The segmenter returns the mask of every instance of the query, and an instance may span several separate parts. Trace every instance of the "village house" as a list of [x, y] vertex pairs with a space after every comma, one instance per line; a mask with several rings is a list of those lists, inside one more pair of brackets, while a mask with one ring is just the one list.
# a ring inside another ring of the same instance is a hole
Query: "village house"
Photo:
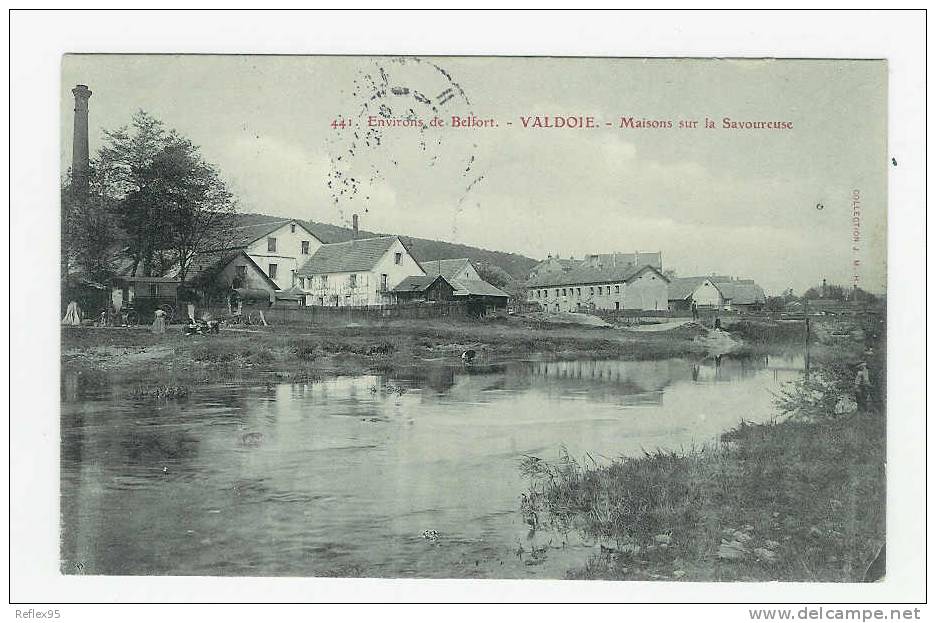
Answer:
[[393, 302], [393, 289], [405, 279], [414, 276], [425, 276], [425, 272], [398, 236], [382, 236], [320, 245], [316, 251], [299, 269], [297, 275], [297, 285], [306, 293], [306, 305], [323, 306], [365, 306], [389, 304]]
[[667, 310], [667, 292], [668, 280], [659, 269], [649, 265], [636, 266], [629, 262], [620, 265], [613, 261], [608, 264], [603, 264], [597, 255], [594, 259], [584, 262], [569, 271], [542, 274], [526, 283], [527, 302], [539, 304], [544, 310], [552, 312], [583, 312], [593, 310]]
[[723, 275], [702, 276], [675, 278], [670, 281], [668, 292], [668, 308], [672, 311], [687, 311], [692, 309], [693, 305], [699, 310], [714, 309], [725, 311], [752, 311], [762, 309], [766, 301], [766, 297], [762, 288], [751, 279], [737, 279]]
[[454, 299], [455, 288], [442, 274], [405, 277], [405, 279], [392, 289], [393, 302], [400, 304], [419, 302], [448, 302]]
[[502, 290], [484, 280], [468, 258], [429, 260], [421, 264], [428, 275], [443, 275], [454, 288], [454, 300], [459, 301], [465, 301], [469, 315], [485, 315], [506, 309], [510, 295]]
[[276, 284], [278, 289], [285, 290], [297, 285], [299, 270], [323, 243], [320, 239], [298, 220], [276, 220], [268, 222], [242, 225], [234, 228], [231, 243], [225, 245], [222, 251], [243, 250], [264, 273], [268, 277]]

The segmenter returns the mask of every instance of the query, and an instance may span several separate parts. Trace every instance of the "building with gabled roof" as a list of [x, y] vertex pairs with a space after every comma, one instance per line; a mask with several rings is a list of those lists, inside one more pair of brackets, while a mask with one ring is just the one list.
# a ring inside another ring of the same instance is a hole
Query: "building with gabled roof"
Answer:
[[711, 275], [675, 278], [670, 281], [668, 292], [668, 308], [673, 311], [683, 311], [692, 309], [693, 305], [701, 309], [718, 309], [728, 311], [751, 310], [762, 308], [766, 301], [766, 297], [762, 288], [751, 279], [737, 279], [723, 275]]
[[300, 219], [276, 219], [265, 222], [250, 222], [233, 227], [229, 239], [221, 244], [217, 251], [243, 250], [281, 290], [296, 286], [298, 270], [308, 260], [323, 243]]
[[392, 303], [392, 290], [405, 279], [412, 276], [425, 276], [425, 271], [413, 257], [399, 236], [382, 236], [321, 245], [316, 251], [299, 269], [297, 275], [298, 284], [306, 293], [306, 304], [321, 306], [366, 306]]
[[538, 303], [545, 311], [560, 312], [584, 312], [594, 309], [617, 310], [667, 310], [667, 298], [668, 280], [660, 270], [650, 265], [637, 266], [613, 262], [609, 264], [599, 263], [598, 265], [582, 263], [567, 271], [542, 274], [528, 281], [526, 285], [528, 303]]
[[580, 260], [573, 257], [563, 258], [549, 254], [546, 259], [534, 266], [529, 275], [528, 279], [534, 279], [552, 273], [567, 272], [583, 266], [590, 266], [594, 268], [611, 267], [617, 267], [622, 268], [631, 267], [635, 268], [646, 265], [651, 266], [661, 272], [663, 271], [662, 252], [642, 252], [636, 251], [632, 253], [621, 252], [586, 254]]
[[482, 315], [506, 308], [510, 295], [506, 292], [484, 280], [468, 257], [455, 259], [429, 260], [421, 263], [427, 274], [443, 275], [455, 287], [454, 296], [456, 300], [465, 300], [469, 302], [469, 312], [473, 315]]
[[395, 303], [449, 301], [453, 299], [455, 288], [442, 274], [430, 274], [407, 277], [391, 290]]

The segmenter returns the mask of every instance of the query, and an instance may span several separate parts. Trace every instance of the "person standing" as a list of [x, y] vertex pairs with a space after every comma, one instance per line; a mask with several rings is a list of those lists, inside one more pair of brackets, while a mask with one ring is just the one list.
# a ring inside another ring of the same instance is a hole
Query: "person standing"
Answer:
[[854, 383], [855, 397], [856, 402], [859, 411], [866, 411], [870, 394], [871, 386], [870, 376], [866, 362], [863, 361], [859, 363], [857, 372]]
[[155, 312], [155, 318], [151, 330], [155, 334], [164, 334], [166, 330], [165, 311], [161, 309], [157, 309]]

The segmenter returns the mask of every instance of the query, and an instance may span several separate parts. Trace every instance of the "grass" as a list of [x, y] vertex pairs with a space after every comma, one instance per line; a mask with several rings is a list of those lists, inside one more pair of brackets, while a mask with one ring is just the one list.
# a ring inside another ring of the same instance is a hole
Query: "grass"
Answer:
[[[570, 577], [585, 579], [676, 579], [707, 581], [765, 580], [859, 582], [884, 540], [885, 517], [884, 426], [877, 414], [865, 413], [823, 425], [791, 421], [762, 425], [748, 425], [732, 431], [729, 442], [682, 454], [659, 452], [636, 458], [620, 458], [608, 465], [580, 464], [568, 458], [555, 466], [523, 465], [531, 477], [530, 491], [522, 497], [522, 511], [528, 519], [535, 513], [537, 527], [576, 533], [603, 546], [600, 553], [584, 568], [572, 571]], [[723, 544], [741, 543], [743, 553], [737, 558], [722, 557]]]
[[697, 333], [691, 330], [636, 334], [618, 330], [587, 327], [554, 326], [515, 319], [494, 319], [486, 321], [404, 321], [371, 326], [328, 327], [318, 326], [287, 327], [277, 326], [250, 331], [223, 330], [220, 335], [184, 336], [173, 326], [164, 335], [154, 335], [145, 328], [64, 328], [62, 334], [62, 361], [64, 370], [97, 371], [128, 381], [170, 382], [177, 377], [195, 377], [208, 373], [217, 378], [241, 376], [244, 371], [258, 370], [310, 377], [337, 374], [359, 374], [398, 367], [448, 365], [459, 362], [462, 350], [476, 349], [485, 363], [530, 358], [563, 359], [654, 359], [701, 356], [705, 353], [693, 340]]
[[[720, 442], [678, 453], [660, 451], [600, 464], [589, 457], [579, 461], [567, 456], [550, 465], [535, 457], [524, 457], [520, 470], [529, 478], [529, 490], [521, 497], [521, 512], [531, 529], [576, 534], [599, 545], [599, 552], [584, 567], [570, 571], [569, 577], [583, 579], [675, 579], [705, 581], [805, 581], [860, 582], [885, 541], [886, 427], [883, 410], [884, 346], [879, 341], [870, 356], [858, 345], [825, 345], [809, 377], [790, 384], [777, 399], [778, 420], [762, 425], [744, 424], [722, 435]], [[849, 362], [866, 359], [879, 386], [867, 410], [843, 414], [835, 412], [840, 398], [850, 392], [854, 371]]]

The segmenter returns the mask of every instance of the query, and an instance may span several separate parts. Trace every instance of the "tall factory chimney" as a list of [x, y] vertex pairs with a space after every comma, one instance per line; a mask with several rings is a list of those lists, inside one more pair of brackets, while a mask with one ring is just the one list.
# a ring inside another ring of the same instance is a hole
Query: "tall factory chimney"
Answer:
[[92, 93], [86, 85], [78, 84], [72, 91], [75, 98], [73, 139], [72, 174], [72, 188], [75, 193], [86, 194], [88, 190], [89, 178], [89, 153], [88, 130], [88, 102]]
[[358, 214], [352, 214], [352, 240], [356, 240], [358, 237]]

